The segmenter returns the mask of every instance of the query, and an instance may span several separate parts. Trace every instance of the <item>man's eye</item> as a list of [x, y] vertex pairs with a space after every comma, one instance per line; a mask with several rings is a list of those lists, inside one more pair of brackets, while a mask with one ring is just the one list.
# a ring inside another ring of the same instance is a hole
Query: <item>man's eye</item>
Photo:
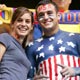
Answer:
[[39, 14], [38, 17], [43, 17], [45, 15], [43, 14]]
[[50, 11], [46, 13], [49, 15], [52, 15], [54, 13]]

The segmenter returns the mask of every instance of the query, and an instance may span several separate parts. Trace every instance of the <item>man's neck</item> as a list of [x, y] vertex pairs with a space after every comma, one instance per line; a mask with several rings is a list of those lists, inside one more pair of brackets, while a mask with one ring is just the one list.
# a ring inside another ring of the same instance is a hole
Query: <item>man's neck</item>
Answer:
[[47, 36], [48, 37], [53, 35], [57, 33], [59, 29], [59, 27], [55, 28], [57, 29], [53, 29], [44, 31], [44, 36]]

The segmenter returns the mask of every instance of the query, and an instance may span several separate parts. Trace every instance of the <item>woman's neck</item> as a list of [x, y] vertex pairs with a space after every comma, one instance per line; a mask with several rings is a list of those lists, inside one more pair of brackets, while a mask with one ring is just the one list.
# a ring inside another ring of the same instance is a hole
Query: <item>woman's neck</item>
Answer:
[[22, 45], [24, 38], [25, 37], [18, 36], [18, 35], [14, 33], [10, 33], [11, 35], [12, 36]]

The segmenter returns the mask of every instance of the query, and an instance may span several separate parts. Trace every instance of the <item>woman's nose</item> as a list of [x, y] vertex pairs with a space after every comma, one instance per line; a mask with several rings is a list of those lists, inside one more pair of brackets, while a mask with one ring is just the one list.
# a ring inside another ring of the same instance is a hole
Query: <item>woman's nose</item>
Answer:
[[63, 1], [65, 0], [61, 0], [59, 1]]
[[26, 22], [24, 21], [23, 20], [22, 25], [26, 25]]

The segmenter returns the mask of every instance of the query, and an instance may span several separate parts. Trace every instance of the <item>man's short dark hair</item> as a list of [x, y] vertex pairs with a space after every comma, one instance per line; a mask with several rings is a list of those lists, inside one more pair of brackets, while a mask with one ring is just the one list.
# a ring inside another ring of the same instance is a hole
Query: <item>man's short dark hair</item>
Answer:
[[51, 1], [52, 0], [42, 0], [37, 4], [35, 10], [36, 8], [36, 12], [37, 14], [37, 9], [40, 5], [51, 4], [56, 7], [55, 8], [56, 12], [60, 11], [59, 10], [58, 7], [56, 3]]

